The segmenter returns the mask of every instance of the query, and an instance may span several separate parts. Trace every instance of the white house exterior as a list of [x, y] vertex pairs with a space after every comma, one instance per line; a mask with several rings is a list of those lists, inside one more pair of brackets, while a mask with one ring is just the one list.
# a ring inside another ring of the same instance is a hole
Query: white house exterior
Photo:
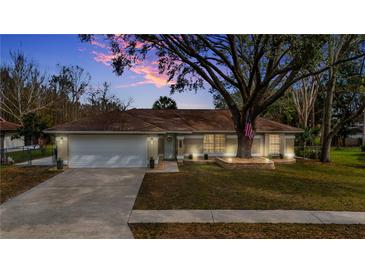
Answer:
[[15, 123], [9, 122], [4, 119], [0, 117], [0, 122], [1, 142], [1, 148], [4, 149], [13, 149], [15, 148], [24, 146], [24, 139], [22, 138], [16, 138], [14, 139], [12, 138], [16, 132], [17, 128], [21, 127], [20, 126], [20, 125]]
[[[165, 110], [134, 109], [124, 112], [115, 111], [49, 128], [46, 132], [55, 134], [56, 138], [58, 157], [64, 160], [71, 168], [104, 167], [114, 168], [121, 167], [147, 167], [150, 159], [154, 159], [157, 164], [159, 160], [183, 160], [189, 158], [198, 159], [206, 154], [210, 157], [231, 157], [236, 155], [237, 141], [230, 112], [226, 110]], [[275, 155], [290, 158], [294, 158], [294, 143], [295, 135], [303, 130], [258, 117], [256, 121], [256, 132], [253, 143], [252, 150], [253, 156], [264, 156]]]

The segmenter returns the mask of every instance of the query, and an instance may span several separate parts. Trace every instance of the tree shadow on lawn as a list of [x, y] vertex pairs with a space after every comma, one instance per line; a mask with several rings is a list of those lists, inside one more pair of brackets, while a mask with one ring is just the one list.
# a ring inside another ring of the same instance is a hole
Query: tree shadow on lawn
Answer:
[[360, 164], [358, 164], [351, 166], [355, 168], [365, 169], [365, 153], [357, 153], [353, 156], [357, 157], [356, 159], [360, 162], [362, 163]]

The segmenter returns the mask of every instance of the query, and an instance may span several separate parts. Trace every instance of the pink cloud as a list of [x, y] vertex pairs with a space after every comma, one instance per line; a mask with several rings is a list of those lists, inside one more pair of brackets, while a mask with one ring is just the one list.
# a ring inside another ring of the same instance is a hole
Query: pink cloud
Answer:
[[153, 84], [157, 87], [160, 88], [168, 85], [167, 81], [168, 79], [167, 75], [161, 74], [159, 73], [157, 65], [155, 62], [152, 62], [148, 64], [143, 64], [136, 66], [132, 67], [130, 70], [135, 73], [143, 76], [145, 80], [143, 82], [146, 84]]
[[[119, 86], [119, 88], [132, 87], [148, 84], [152, 84], [159, 88], [169, 85], [167, 82], [168, 78], [167, 75], [160, 74], [158, 70], [158, 66], [157, 62], [149, 62], [145, 61], [144, 63], [140, 62], [134, 65], [130, 70], [136, 74], [143, 76], [144, 80], [129, 84]], [[105, 65], [110, 67], [114, 55], [110, 53], [107, 54], [96, 51], [90, 52], [94, 55], [93, 59], [97, 62]]]
[[91, 53], [95, 56], [93, 58], [96, 62], [101, 63], [107, 66], [110, 66], [110, 64], [113, 58], [113, 55], [111, 54], [107, 54], [99, 52], [93, 50]]
[[[159, 88], [169, 85], [167, 82], [168, 78], [165, 74], [160, 74], [158, 70], [158, 64], [156, 61], [152, 61], [145, 60], [144, 62], [140, 61], [136, 62], [130, 70], [135, 74], [143, 76], [144, 80], [128, 84], [118, 86], [119, 88], [134, 87], [148, 84], [152, 84]], [[108, 52], [102, 52], [94, 50], [90, 51], [94, 55], [93, 58], [96, 62], [101, 63], [107, 66], [110, 66], [114, 56], [111, 52], [110, 47], [105, 43], [101, 42], [97, 40], [92, 40], [91, 43], [92, 45], [100, 48]], [[127, 46], [121, 35], [114, 38], [114, 41], [118, 42], [122, 49]], [[139, 48], [143, 46], [143, 43], [137, 42], [136, 48]]]
[[[117, 34], [113, 37], [113, 41], [117, 42], [119, 45], [121, 49], [125, 49], [128, 45], [128, 44], [123, 38], [124, 35], [122, 34]], [[143, 48], [141, 47], [145, 44], [139, 41], [136, 41], [136, 48], [138, 49]]]
[[109, 48], [108, 44], [107, 44], [103, 42], [101, 42], [97, 40], [91, 40], [91, 41], [90, 43], [95, 46], [101, 48], [105, 48], [103, 49]]

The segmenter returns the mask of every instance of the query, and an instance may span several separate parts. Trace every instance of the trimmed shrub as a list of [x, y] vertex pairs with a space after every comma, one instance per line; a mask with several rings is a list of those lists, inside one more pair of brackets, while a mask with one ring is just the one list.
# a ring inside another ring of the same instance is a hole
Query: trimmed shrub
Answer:
[[320, 151], [318, 148], [314, 147], [301, 147], [297, 148], [295, 153], [296, 155], [296, 156], [305, 158], [314, 159], [319, 159], [320, 157]]

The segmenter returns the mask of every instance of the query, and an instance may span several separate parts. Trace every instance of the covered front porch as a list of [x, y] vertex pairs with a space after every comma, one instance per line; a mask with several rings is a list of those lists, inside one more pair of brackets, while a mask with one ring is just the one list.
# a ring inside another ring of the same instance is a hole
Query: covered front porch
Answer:
[[[149, 137], [148, 140], [149, 159], [153, 158], [157, 164], [161, 161], [177, 160], [178, 162], [187, 161], [204, 162], [213, 161], [217, 158], [235, 158], [237, 149], [237, 136], [231, 133], [203, 133], [197, 134], [167, 133]], [[282, 133], [258, 133], [254, 138], [252, 148], [252, 156], [269, 158], [275, 162], [286, 163], [290, 163], [295, 162], [294, 153], [294, 142], [295, 136]]]

